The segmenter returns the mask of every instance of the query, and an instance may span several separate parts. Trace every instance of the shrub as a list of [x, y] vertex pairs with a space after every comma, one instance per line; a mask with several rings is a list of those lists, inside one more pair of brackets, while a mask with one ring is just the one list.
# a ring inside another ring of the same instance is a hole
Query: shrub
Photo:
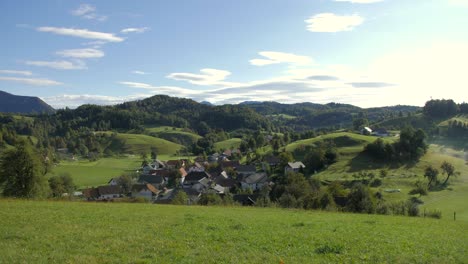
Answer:
[[370, 183], [370, 186], [373, 187], [377, 187], [382, 185], [382, 180], [378, 178], [373, 179]]
[[441, 211], [436, 209], [437, 210], [432, 210], [424, 214], [428, 217], [439, 219], [443, 218], [442, 217], [442, 213]]

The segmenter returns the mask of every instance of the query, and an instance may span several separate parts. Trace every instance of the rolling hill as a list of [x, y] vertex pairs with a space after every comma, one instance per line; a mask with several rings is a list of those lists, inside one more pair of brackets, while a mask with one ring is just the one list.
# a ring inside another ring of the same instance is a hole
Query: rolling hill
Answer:
[[20, 96], [7, 93], [3, 91], [0, 91], [0, 112], [13, 113], [31, 114], [36, 113], [36, 114], [41, 113], [53, 113], [55, 110], [49, 105], [37, 97], [25, 96]]

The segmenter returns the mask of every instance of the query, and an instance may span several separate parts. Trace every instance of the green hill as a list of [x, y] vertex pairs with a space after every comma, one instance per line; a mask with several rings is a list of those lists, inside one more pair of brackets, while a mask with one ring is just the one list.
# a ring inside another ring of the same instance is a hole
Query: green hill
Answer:
[[[177, 153], [183, 146], [179, 144], [174, 143], [167, 140], [146, 135], [140, 134], [116, 133], [116, 138], [121, 142], [114, 142], [114, 145], [109, 147], [114, 148], [113, 151], [121, 152], [131, 154], [150, 153], [153, 148], [157, 150], [158, 155], [173, 155]], [[101, 133], [105, 133], [110, 134], [114, 132], [98, 132]]]
[[0, 200], [0, 210], [2, 217], [0, 228], [0, 254], [2, 262], [11, 263], [282, 263], [464, 263], [468, 257], [466, 249], [468, 221], [460, 221], [358, 214], [332, 213], [327, 212], [236, 207], [210, 207], [139, 204], [27, 201], [13, 200]]
[[189, 146], [197, 142], [202, 137], [195, 133], [183, 130], [185, 129], [168, 126], [159, 126], [155, 127], [147, 127], [144, 132], [149, 135], [167, 140], [182, 145]]
[[214, 149], [217, 150], [234, 149], [239, 147], [242, 141], [242, 139], [238, 138], [234, 138], [230, 139], [214, 143]]

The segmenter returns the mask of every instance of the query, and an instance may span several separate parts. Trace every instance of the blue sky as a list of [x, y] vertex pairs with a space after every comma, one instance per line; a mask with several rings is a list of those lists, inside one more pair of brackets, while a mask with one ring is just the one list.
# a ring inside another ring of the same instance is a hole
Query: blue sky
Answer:
[[98, 1], [76, 1], [54, 0], [46, 1], [5, 0], [0, 2], [0, 28], [3, 35], [0, 45], [0, 90], [20, 95], [38, 96], [54, 107], [76, 107], [84, 103], [111, 104], [148, 97], [157, 94], [191, 98], [197, 101], [209, 101], [216, 104], [236, 103], [248, 100], [281, 102], [285, 103], [306, 102], [325, 103], [332, 102], [349, 103], [364, 107], [404, 104], [421, 105], [431, 98], [452, 98], [459, 102], [468, 101], [466, 66], [468, 59], [468, 0], [307, 0], [252, 0], [222, 1], [218, 0]]

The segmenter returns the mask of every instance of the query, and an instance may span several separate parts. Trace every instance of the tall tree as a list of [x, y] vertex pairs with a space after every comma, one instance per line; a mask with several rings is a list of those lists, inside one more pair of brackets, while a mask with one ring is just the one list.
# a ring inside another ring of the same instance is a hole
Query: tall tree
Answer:
[[454, 166], [450, 163], [446, 161], [444, 161], [441, 166], [441, 168], [443, 171], [447, 176], [443, 184], [444, 186], [448, 181], [450, 177], [451, 176], [455, 174], [455, 170]]
[[16, 148], [5, 152], [0, 162], [0, 186], [3, 186], [3, 195], [11, 197], [23, 197], [28, 198], [43, 197], [47, 196], [48, 192], [47, 183], [44, 174], [44, 170], [42, 162], [38, 159], [39, 155], [33, 151], [30, 145], [23, 141], [18, 143]]
[[437, 181], [437, 177], [439, 173], [439, 171], [435, 168], [430, 165], [431, 166], [426, 167], [425, 171], [424, 176], [427, 177], [429, 181], [428, 186], [431, 186], [431, 183]]

